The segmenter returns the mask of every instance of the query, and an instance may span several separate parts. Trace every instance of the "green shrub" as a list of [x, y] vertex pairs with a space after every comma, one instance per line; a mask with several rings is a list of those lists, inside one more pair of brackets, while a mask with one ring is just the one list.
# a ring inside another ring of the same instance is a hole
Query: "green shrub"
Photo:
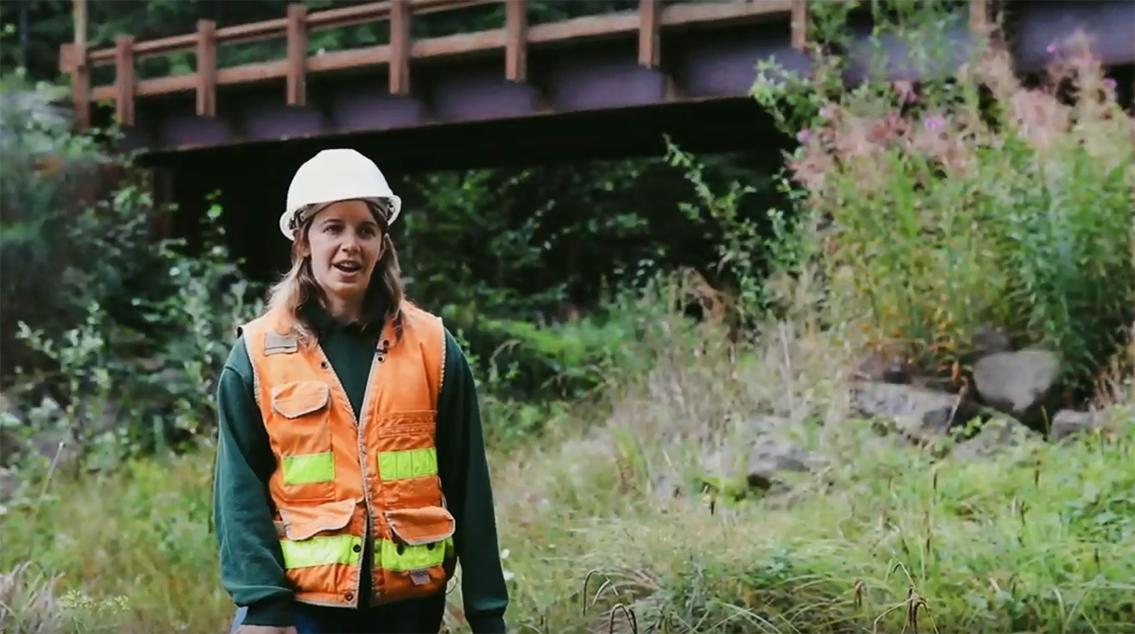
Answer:
[[925, 14], [876, 26], [878, 35], [893, 35], [912, 45], [911, 62], [930, 78], [922, 82], [869, 80], [847, 91], [841, 81], [847, 58], [820, 52], [814, 77], [806, 79], [764, 63], [753, 94], [801, 144], [790, 158], [789, 172], [799, 190], [799, 226], [808, 233], [810, 262], [827, 279], [829, 321], [865, 336], [871, 345], [908, 356], [928, 369], [941, 370], [970, 357], [978, 330], [992, 327], [1006, 332], [1018, 346], [1040, 344], [1061, 352], [1071, 381], [1082, 385], [1120, 346], [1135, 314], [1135, 205], [1135, 150], [1133, 120], [1116, 101], [1116, 88], [1082, 38], [1052, 44], [1046, 81], [1032, 88], [1016, 78], [1007, 52], [985, 47], [946, 78], [931, 36], [961, 15], [928, 10], [923, 2], [905, 8]]
[[81, 287], [74, 274], [84, 266], [89, 253], [84, 242], [69, 241], [67, 229], [84, 206], [83, 198], [98, 188], [108, 158], [99, 148], [95, 136], [70, 134], [68, 118], [52, 104], [66, 92], [58, 87], [41, 83], [32, 85], [19, 75], [0, 75], [0, 154], [3, 158], [3, 168], [0, 172], [0, 269], [0, 300], [5, 318], [0, 323], [0, 372], [7, 377], [15, 367], [36, 362], [33, 354], [15, 343], [16, 324], [21, 320], [44, 324], [70, 324], [82, 317], [82, 310], [67, 299]]
[[[186, 254], [182, 240], [165, 240], [150, 246], [152, 275], [138, 295], [112, 296], [89, 300], [83, 323], [54, 337], [21, 321], [19, 338], [54, 364], [37, 375], [38, 383], [50, 384], [63, 409], [45, 422], [87, 455], [110, 466], [123, 457], [211, 434], [216, 422], [212, 396], [214, 382], [236, 337], [235, 327], [260, 311], [260, 288], [245, 280], [224, 246], [219, 207], [213, 206], [204, 220], [203, 245], [199, 254]], [[92, 267], [88, 274], [105, 285], [111, 276], [101, 269], [134, 266], [126, 262], [135, 249], [127, 247]], [[128, 315], [119, 317], [99, 301], [129, 305]], [[32, 421], [24, 433], [34, 435], [45, 430]], [[116, 236], [96, 233], [92, 239], [112, 242]], [[115, 200], [126, 200], [129, 190], [119, 190]], [[139, 236], [134, 248], [147, 244]]]

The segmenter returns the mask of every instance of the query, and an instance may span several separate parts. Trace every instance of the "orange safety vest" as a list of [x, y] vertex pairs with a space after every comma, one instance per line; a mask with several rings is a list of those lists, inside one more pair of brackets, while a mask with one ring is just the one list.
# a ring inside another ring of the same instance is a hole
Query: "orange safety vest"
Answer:
[[[361, 419], [357, 421], [345, 391], [318, 343], [301, 344], [293, 328], [293, 317], [281, 311], [271, 312], [243, 326], [242, 332], [254, 372], [254, 392], [277, 463], [268, 483], [288, 581], [299, 602], [335, 606], [373, 605], [442, 592], [453, 571], [454, 518], [446, 508], [438, 474], [435, 444], [437, 404], [444, 374], [445, 338], [442, 320], [408, 303], [402, 305], [401, 338], [395, 337], [393, 323], [387, 323], [374, 356], [361, 409]], [[360, 597], [363, 539], [373, 540], [372, 597], [365, 601]]]

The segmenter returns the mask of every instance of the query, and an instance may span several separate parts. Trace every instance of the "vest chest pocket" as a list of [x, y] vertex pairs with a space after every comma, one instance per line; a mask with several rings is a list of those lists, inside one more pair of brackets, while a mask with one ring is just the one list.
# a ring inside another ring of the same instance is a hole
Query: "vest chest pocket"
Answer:
[[286, 497], [295, 500], [321, 500], [334, 498], [335, 468], [331, 437], [330, 391], [326, 383], [315, 381], [300, 381], [273, 386], [271, 400], [272, 408], [277, 417], [268, 427], [269, 434], [280, 455], [283, 485]]
[[375, 457], [382, 503], [389, 507], [422, 507], [437, 504], [441, 501], [440, 482], [438, 478], [438, 460], [435, 446], [436, 430], [436, 412], [432, 410], [395, 412], [378, 420], [376, 441], [378, 453]]

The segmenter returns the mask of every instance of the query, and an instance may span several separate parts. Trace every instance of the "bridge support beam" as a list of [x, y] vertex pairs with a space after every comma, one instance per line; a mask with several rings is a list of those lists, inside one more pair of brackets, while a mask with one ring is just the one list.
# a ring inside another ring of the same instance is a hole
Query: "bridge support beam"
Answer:
[[91, 84], [90, 79], [90, 65], [88, 60], [87, 47], [84, 43], [66, 43], [61, 45], [59, 60], [59, 72], [71, 75], [71, 92], [75, 126], [79, 129], [89, 128], [91, 124], [90, 101]]
[[197, 27], [196, 60], [197, 67], [196, 110], [197, 116], [206, 117], [216, 117], [216, 86], [217, 82], [215, 22], [208, 20], [198, 20]]
[[292, 4], [288, 6], [287, 20], [287, 52], [286, 103], [290, 106], [306, 106], [306, 70], [307, 50], [307, 10], [305, 6], [298, 4]]
[[792, 0], [791, 11], [791, 43], [793, 48], [798, 51], [804, 51], [806, 47], [807, 43], [808, 13], [806, 0]]
[[134, 65], [133, 36], [123, 35], [116, 38], [116, 52], [115, 56], [116, 64], [115, 94], [116, 108], [116, 120], [120, 125], [128, 127], [134, 125], [135, 70]]
[[661, 62], [660, 26], [660, 15], [662, 7], [660, 0], [640, 0], [639, 7], [639, 17], [638, 60], [640, 65], [649, 69], [658, 68]]
[[516, 83], [523, 83], [527, 81], [527, 27], [526, 0], [506, 0], [506, 79]]
[[405, 0], [391, 0], [390, 13], [390, 51], [389, 74], [389, 92], [394, 95], [405, 96], [410, 95], [410, 23], [411, 17], [409, 1]]

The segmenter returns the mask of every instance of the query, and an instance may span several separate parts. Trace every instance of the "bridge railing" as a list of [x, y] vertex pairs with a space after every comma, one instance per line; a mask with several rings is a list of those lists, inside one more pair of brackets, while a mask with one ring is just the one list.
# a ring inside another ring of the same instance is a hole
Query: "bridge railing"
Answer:
[[[506, 79], [515, 82], [527, 81], [527, 47], [584, 39], [631, 35], [637, 31], [639, 65], [656, 69], [661, 63], [660, 33], [664, 27], [790, 17], [791, 44], [798, 49], [805, 48], [806, 0], [733, 0], [729, 2], [695, 2], [663, 5], [659, 0], [640, 0], [637, 11], [583, 17], [528, 26], [525, 0], [389, 0], [310, 13], [300, 4], [289, 5], [286, 17], [218, 28], [212, 20], [199, 20], [196, 32], [139, 42], [130, 34], [118, 35], [114, 47], [90, 50], [81, 45], [65, 44], [60, 49], [60, 70], [71, 75], [76, 124], [82, 128], [91, 126], [91, 102], [114, 101], [116, 122], [126, 127], [134, 124], [135, 98], [195, 91], [197, 116], [215, 117], [217, 86], [241, 84], [280, 78], [286, 79], [285, 100], [288, 105], [306, 105], [306, 75], [369, 66], [388, 66], [388, 92], [397, 95], [410, 94], [410, 61], [504, 49]], [[504, 28], [415, 40], [410, 37], [410, 19], [414, 16], [491, 4], [506, 5]], [[308, 32], [385, 21], [390, 23], [390, 44], [307, 55]], [[279, 38], [287, 38], [286, 58], [222, 68], [217, 67], [217, 46]], [[190, 51], [196, 58], [196, 72], [138, 80], [135, 73], [137, 59]], [[91, 86], [91, 68], [110, 65], [115, 68], [113, 84]]]

